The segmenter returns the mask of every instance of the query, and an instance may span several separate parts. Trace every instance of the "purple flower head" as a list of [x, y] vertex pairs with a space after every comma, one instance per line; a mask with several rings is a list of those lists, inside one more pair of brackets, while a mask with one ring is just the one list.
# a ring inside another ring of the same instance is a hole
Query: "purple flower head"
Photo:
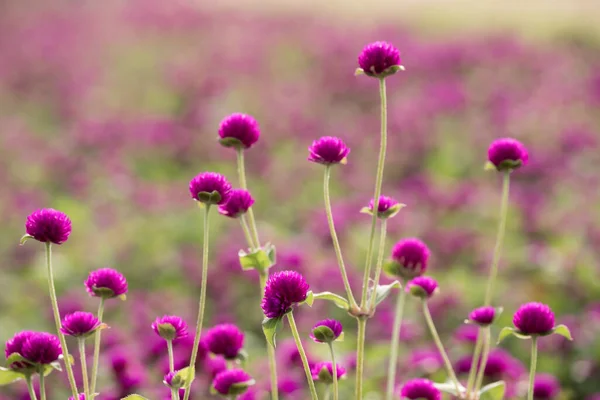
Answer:
[[232, 189], [230, 193], [229, 197], [226, 203], [220, 205], [218, 210], [220, 214], [232, 218], [236, 218], [247, 212], [250, 207], [254, 204], [254, 200], [250, 193], [246, 190], [242, 189]]
[[116, 270], [109, 268], [103, 268], [91, 272], [84, 283], [89, 294], [95, 297], [102, 297], [106, 299], [117, 297], [122, 297], [128, 292], [128, 285], [124, 276]]
[[204, 369], [213, 380], [220, 372], [227, 370], [227, 363], [224, 358], [220, 356], [214, 357], [207, 357], [204, 362]]
[[177, 376], [177, 371], [173, 372], [171, 372], [167, 373], [164, 377], [163, 383], [167, 386], [173, 389], [178, 389], [182, 387], [184, 383], [182, 379], [181, 378]]
[[58, 337], [44, 332], [33, 332], [32, 335], [27, 338], [23, 344], [21, 356], [22, 356], [33, 363], [40, 364], [50, 364], [58, 360], [62, 352], [61, 346]]
[[237, 358], [244, 343], [244, 333], [236, 326], [232, 324], [219, 324], [208, 330], [204, 339], [205, 344], [210, 352], [217, 355], [222, 355], [225, 359], [230, 360]]
[[[38, 332], [28, 331], [21, 331], [8, 340], [5, 345], [5, 355], [8, 359], [10, 355], [16, 353], [22, 355], [24, 343], [33, 335], [34, 335]], [[10, 365], [11, 370], [12, 369], [18, 370], [27, 368], [31, 366], [27, 363], [19, 362], [15, 362]]]
[[247, 391], [250, 386], [254, 385], [254, 381], [248, 373], [240, 369], [233, 369], [231, 370], [227, 370], [220, 373], [213, 379], [213, 386], [215, 391], [224, 396], [239, 395]]
[[539, 374], [535, 376], [533, 395], [534, 400], [553, 400], [559, 394], [560, 390], [560, 384], [558, 380], [553, 376], [549, 374]]
[[399, 50], [389, 43], [382, 41], [375, 42], [365, 46], [358, 58], [358, 63], [363, 72], [368, 76], [381, 78], [395, 73], [400, 68], [400, 54]]
[[430, 277], [424, 276], [419, 276], [408, 282], [406, 290], [414, 296], [419, 297], [423, 299], [427, 299], [433, 296], [438, 288], [438, 284], [436, 280]]
[[281, 394], [286, 395], [294, 393], [301, 390], [303, 386], [299, 381], [293, 378], [289, 377], [278, 378], [278, 390]]
[[243, 148], [247, 149], [257, 142], [260, 136], [260, 130], [257, 121], [251, 116], [240, 113], [234, 113], [222, 120], [219, 129], [220, 142], [223, 146], [228, 147]]
[[469, 321], [470, 321], [481, 326], [487, 326], [493, 323], [496, 315], [496, 308], [489, 306], [483, 306], [485, 307], [480, 307], [473, 310], [469, 315]]
[[[381, 219], [385, 219], [390, 218], [397, 214], [398, 212], [404, 205], [401, 204], [396, 200], [390, 197], [381, 195], [379, 199], [378, 206], [377, 216]], [[371, 199], [368, 206], [368, 211], [372, 214], [374, 207], [375, 199]]]
[[165, 315], [156, 319], [151, 325], [156, 334], [166, 340], [171, 341], [187, 337], [188, 335], [187, 328], [187, 324], [182, 318], [177, 316]]
[[78, 311], [65, 316], [62, 322], [61, 332], [65, 335], [77, 337], [85, 337], [94, 333], [102, 324], [94, 314], [87, 312], [80, 312]]
[[280, 271], [271, 275], [267, 281], [261, 305], [266, 317], [271, 318], [277, 318], [281, 317], [291, 310], [292, 305], [305, 301], [310, 287], [302, 275], [295, 271]]
[[231, 185], [223, 175], [212, 172], [205, 172], [199, 174], [192, 179], [189, 184], [189, 190], [192, 198], [205, 204], [217, 204], [221, 205], [226, 203], [229, 197], [232, 188]]
[[[311, 372], [313, 380], [317, 380], [329, 384], [333, 383], [333, 364], [330, 362], [319, 362], [312, 367]], [[337, 378], [340, 379], [344, 377], [346, 373], [346, 369], [339, 364], [336, 364], [337, 374]]]
[[513, 319], [513, 323], [520, 333], [526, 335], [545, 335], [551, 333], [555, 323], [555, 316], [549, 306], [541, 303], [533, 302], [522, 305], [515, 313]]
[[71, 232], [71, 221], [67, 215], [59, 211], [49, 208], [47, 209], [40, 209], [35, 211], [27, 217], [25, 226], [26, 228], [26, 234], [41, 242], [49, 242], [59, 245], [66, 242]]
[[309, 152], [308, 160], [317, 163], [328, 165], [337, 164], [341, 163], [345, 165], [347, 156], [350, 152], [350, 150], [342, 140], [336, 137], [325, 136], [313, 141], [312, 145], [308, 148]]
[[310, 336], [315, 342], [320, 343], [330, 343], [338, 339], [342, 333], [343, 328], [342, 324], [338, 321], [333, 319], [328, 319], [317, 322], [319, 323], [315, 324], [310, 334]]
[[503, 139], [498, 139], [492, 142], [488, 150], [488, 161], [499, 171], [508, 171], [516, 169], [527, 164], [528, 160], [528, 152], [524, 145], [520, 142], [511, 138], [501, 138]]
[[427, 269], [430, 252], [426, 244], [417, 238], [405, 238], [396, 243], [392, 250], [392, 262], [386, 263], [386, 272], [393, 276], [398, 276], [404, 279], [412, 279], [423, 274]]
[[[86, 400], [86, 397], [84, 393], [80, 393], [77, 398], [77, 400]], [[75, 400], [73, 396], [71, 396], [70, 395], [69, 400]]]
[[430, 380], [420, 378], [407, 381], [402, 387], [400, 397], [401, 399], [420, 400], [424, 399], [429, 400], [441, 400], [441, 393], [433, 384]]
[[479, 333], [479, 329], [476, 325], [466, 324], [458, 327], [454, 333], [454, 338], [460, 342], [475, 343], [477, 339]]

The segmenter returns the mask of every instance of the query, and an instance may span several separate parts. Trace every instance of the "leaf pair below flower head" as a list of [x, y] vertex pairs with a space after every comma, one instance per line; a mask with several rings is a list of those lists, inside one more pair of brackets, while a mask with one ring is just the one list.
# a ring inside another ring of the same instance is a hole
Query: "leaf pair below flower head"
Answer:
[[529, 339], [535, 336], [546, 336], [554, 334], [560, 335], [569, 340], [573, 340], [572, 336], [569, 329], [566, 325], [558, 325], [548, 332], [542, 335], [528, 335], [521, 332], [514, 328], [510, 327], [504, 327], [499, 334], [497, 342], [498, 344], [506, 338], [510, 336], [514, 336], [520, 339]]

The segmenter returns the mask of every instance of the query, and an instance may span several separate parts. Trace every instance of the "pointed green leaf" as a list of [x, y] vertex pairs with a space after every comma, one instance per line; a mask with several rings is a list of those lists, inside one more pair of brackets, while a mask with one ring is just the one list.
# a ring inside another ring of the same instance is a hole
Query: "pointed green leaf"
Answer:
[[281, 328], [283, 324], [282, 317], [277, 318], [265, 318], [262, 323], [262, 328], [268, 343], [274, 348], [276, 347], [276, 337], [277, 331]]
[[301, 304], [305, 303], [306, 304], [311, 308], [314, 302], [314, 296], [313, 292], [309, 290], [307, 293], [307, 296], [303, 303], [299, 303]]
[[6, 365], [9, 366], [14, 363], [17, 362], [24, 362], [32, 364], [18, 353], [13, 353], [9, 355], [6, 360]]
[[24, 375], [15, 371], [13, 371], [7, 368], [0, 367], [0, 386], [5, 386], [14, 382], [20, 380], [24, 378]]
[[319, 293], [313, 294], [313, 299], [315, 300], [319, 299], [320, 300], [327, 300], [333, 302], [336, 306], [345, 310], [349, 310], [349, 304], [347, 300], [343, 297], [334, 293], [330, 292], [323, 292]]
[[265, 271], [275, 264], [276, 258], [275, 247], [269, 243], [262, 247], [251, 252], [247, 252], [241, 249], [238, 254], [242, 270], [250, 270], [255, 269], [259, 271]]
[[397, 280], [387, 285], [378, 285], [376, 289], [376, 293], [375, 304], [377, 305], [381, 303], [391, 292], [394, 289], [401, 289], [402, 287], [401, 283]]
[[354, 75], [357, 76], [362, 75], [364, 74], [364, 70], [361, 68], [357, 68], [355, 71]]
[[497, 344], [499, 344], [506, 338], [515, 334], [515, 329], [511, 327], [504, 327], [500, 332], [497, 340]]
[[123, 400], [150, 400], [138, 394], [132, 394], [120, 399]]
[[34, 237], [28, 234], [26, 234], [22, 236], [20, 240], [20, 245], [24, 245], [26, 242], [28, 240], [33, 238]]
[[194, 381], [195, 377], [195, 370], [192, 366], [191, 373], [191, 377], [190, 374], [190, 367], [185, 367], [184, 369], [178, 370], [173, 378], [173, 381], [177, 380], [178, 384], [182, 387], [186, 387], [190, 385]]
[[557, 326], [552, 330], [552, 334], [556, 334], [564, 337], [567, 339], [572, 341], [573, 339], [569, 329], [566, 325], [561, 324]]
[[505, 392], [505, 381], [499, 381], [487, 385], [482, 388], [479, 393], [479, 400], [503, 400]]
[[[457, 392], [456, 385], [452, 382], [447, 382], [443, 383], [434, 383], [435, 387], [442, 392], [446, 393], [451, 394], [454, 396], [459, 396], [461, 395]], [[466, 390], [466, 388], [459, 384], [459, 389], [463, 394]]]
[[485, 163], [484, 170], [488, 171], [497, 170], [496, 166], [492, 163], [492, 162], [488, 161]]
[[343, 342], [344, 340], [344, 332], [342, 331], [341, 333], [335, 341], [339, 342]]

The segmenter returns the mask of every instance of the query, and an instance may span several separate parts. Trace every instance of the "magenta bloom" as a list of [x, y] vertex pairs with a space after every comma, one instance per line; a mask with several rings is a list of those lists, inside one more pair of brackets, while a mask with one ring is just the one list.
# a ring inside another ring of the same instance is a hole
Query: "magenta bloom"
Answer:
[[423, 274], [427, 269], [430, 252], [426, 244], [417, 238], [405, 238], [396, 243], [392, 250], [392, 258], [393, 262], [386, 267], [386, 272], [392, 275], [401, 277], [405, 279], [411, 279]]
[[24, 344], [31, 336], [36, 334], [38, 332], [28, 331], [21, 331], [16, 334], [10, 339], [6, 342], [5, 347], [5, 353], [6, 359], [12, 354], [17, 353], [22, 355], [22, 349]]
[[220, 205], [218, 210], [220, 214], [232, 218], [236, 218], [247, 212], [250, 207], [254, 204], [254, 200], [250, 193], [246, 190], [242, 189], [234, 189], [230, 191], [230, 196], [226, 203]]
[[243, 347], [244, 341], [244, 333], [236, 326], [232, 324], [219, 324], [208, 330], [204, 338], [204, 342], [211, 353], [218, 355], [222, 355], [225, 359], [230, 360], [234, 359], [238, 356], [240, 351]]
[[21, 356], [34, 363], [39, 364], [50, 364], [58, 360], [62, 352], [61, 346], [58, 337], [44, 332], [33, 332], [22, 345], [22, 349]]
[[[319, 362], [312, 367], [311, 372], [313, 380], [318, 380], [325, 383], [329, 384], [333, 383], [333, 364], [330, 362]], [[346, 372], [345, 368], [340, 365], [341, 364], [336, 364], [337, 379], [340, 379], [345, 376]]]
[[408, 380], [403, 386], [401, 390], [401, 399], [420, 400], [441, 400], [441, 393], [433, 384], [430, 380], [424, 379], [418, 379]]
[[487, 326], [493, 323], [495, 316], [496, 311], [494, 307], [488, 306], [483, 306], [485, 307], [480, 307], [473, 310], [469, 315], [469, 320], [479, 325], [483, 326]]
[[250, 148], [254, 144], [257, 142], [260, 136], [260, 130], [257, 121], [251, 116], [240, 113], [234, 113], [222, 120], [219, 129], [220, 143], [226, 147]]
[[[381, 219], [386, 219], [394, 216], [399, 211], [402, 206], [398, 201], [390, 197], [381, 195], [379, 199], [378, 206], [377, 216]], [[374, 208], [375, 199], [371, 199], [368, 206], [368, 210], [372, 213]]]
[[100, 327], [101, 323], [94, 314], [87, 312], [75, 312], [65, 316], [62, 322], [61, 332], [65, 335], [77, 337], [83, 337], [91, 335]]
[[172, 384], [173, 378], [176, 374], [176, 372], [172, 371], [165, 375], [163, 381], [167, 386], [172, 387]]
[[316, 342], [321, 343], [330, 343], [334, 341], [339, 338], [342, 333], [343, 328], [342, 323], [338, 321], [333, 319], [328, 319], [317, 322], [314, 326], [309, 336]]
[[533, 395], [535, 400], [553, 400], [559, 394], [560, 390], [560, 384], [558, 380], [553, 376], [549, 374], [539, 374], [535, 376]]
[[188, 335], [187, 328], [187, 324], [182, 318], [177, 316], [165, 315], [166, 316], [159, 317], [153, 322], [151, 326], [154, 331], [161, 337], [166, 340], [171, 341], [187, 337]]
[[232, 188], [231, 185], [223, 175], [212, 172], [205, 172], [199, 174], [192, 179], [189, 184], [189, 190], [193, 199], [206, 204], [223, 204], [227, 202]]
[[49, 208], [47, 209], [40, 209], [35, 211], [27, 217], [25, 226], [26, 228], [26, 234], [41, 242], [49, 242], [59, 245], [67, 241], [72, 229], [71, 225], [71, 221], [67, 215], [59, 211]]
[[399, 50], [389, 43], [382, 41], [375, 42], [365, 46], [358, 58], [358, 63], [363, 72], [368, 76], [377, 77], [384, 77], [392, 74], [396, 72], [392, 67], [400, 66], [400, 54]]
[[123, 296], [128, 292], [128, 285], [124, 276], [116, 270], [109, 268], [103, 268], [91, 272], [84, 283], [89, 294], [95, 297], [111, 298]]
[[545, 335], [550, 333], [554, 327], [555, 323], [555, 316], [549, 306], [541, 303], [531, 302], [523, 305], [515, 312], [513, 319], [513, 323], [520, 333], [526, 335]]
[[515, 139], [509, 138], [501, 138], [503, 139], [498, 139], [492, 142], [488, 150], [488, 161], [495, 166], [498, 171], [513, 170], [518, 168], [527, 164], [528, 160], [528, 154], [527, 150], [523, 144]]
[[[84, 393], [80, 393], [78, 396], [77, 400], [86, 400], [86, 397]], [[69, 400], [75, 400], [73, 396], [71, 396], [70, 395]]]
[[284, 377], [282, 378], [278, 378], [278, 389], [279, 393], [285, 395], [294, 393], [298, 391], [302, 390], [303, 386], [299, 381], [291, 377]]
[[253, 385], [254, 382], [250, 375], [240, 369], [234, 369], [230, 370], [227, 370], [220, 373], [213, 379], [213, 388], [221, 395], [239, 395], [247, 391], [249, 387]]
[[325, 136], [313, 141], [312, 145], [308, 148], [309, 152], [308, 160], [317, 163], [328, 165], [344, 163], [347, 156], [350, 152], [350, 150], [342, 140], [336, 137]]
[[204, 369], [207, 373], [213, 379], [220, 373], [227, 370], [227, 363], [224, 358], [220, 356], [214, 357], [207, 357], [204, 362]]
[[261, 306], [265, 315], [269, 318], [279, 318], [291, 311], [292, 305], [305, 301], [310, 287], [302, 275], [295, 271], [282, 271], [274, 273], [270, 276], [266, 284], [264, 295]]
[[432, 297], [438, 288], [438, 285], [436, 280], [430, 277], [424, 276], [419, 276], [408, 282], [406, 290], [413, 295], [424, 299]]

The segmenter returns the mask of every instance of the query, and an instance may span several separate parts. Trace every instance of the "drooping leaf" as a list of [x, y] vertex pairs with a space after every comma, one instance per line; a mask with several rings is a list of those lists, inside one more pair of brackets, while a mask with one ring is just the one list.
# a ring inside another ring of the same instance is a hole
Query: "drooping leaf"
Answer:
[[123, 400], [150, 400], [138, 394], [132, 394], [120, 399]]
[[259, 271], [265, 271], [275, 264], [276, 256], [275, 247], [269, 243], [263, 247], [250, 252], [240, 250], [238, 254], [242, 270], [250, 270], [255, 269]]
[[485, 386], [480, 390], [479, 395], [479, 400], [503, 400], [505, 392], [505, 381], [498, 381], [489, 384]]
[[[446, 393], [451, 394], [454, 396], [460, 396], [460, 395], [457, 391], [456, 386], [453, 382], [449, 381], [450, 382], [440, 383], [434, 383], [435, 387], [442, 392]], [[466, 392], [466, 388], [459, 384], [459, 389], [461, 393], [462, 393]]]
[[191, 377], [189, 376], [190, 372], [190, 367], [185, 367], [184, 369], [178, 370], [173, 378], [173, 381], [177, 380], [178, 383], [180, 387], [186, 387], [192, 383], [194, 381], [195, 377], [195, 370], [192, 366], [191, 373]]
[[314, 302], [314, 296], [313, 292], [309, 290], [307, 293], [307, 296], [305, 300], [301, 303], [299, 304], [307, 304], [311, 308]]
[[12, 383], [20, 380], [24, 378], [24, 375], [18, 372], [10, 370], [11, 369], [0, 367], [0, 386], [5, 386]]
[[282, 317], [277, 318], [265, 318], [262, 323], [263, 331], [268, 342], [274, 349], [276, 346], [276, 335], [278, 330], [282, 327], [283, 323]]
[[393, 289], [401, 289], [402, 287], [401, 283], [396, 280], [390, 284], [386, 285], [378, 285], [376, 289], [376, 293], [375, 304], [377, 305], [387, 298]]
[[33, 238], [34, 237], [28, 234], [24, 234], [21, 238], [20, 241], [20, 245], [24, 245], [26, 242], [28, 240]]
[[553, 329], [552, 334], [556, 334], [564, 337], [567, 339], [572, 341], [573, 339], [569, 329], [566, 325], [560, 325], [557, 326]]
[[510, 336], [514, 336], [520, 339], [530, 339], [530, 336], [522, 334], [523, 333], [518, 332], [515, 328], [509, 327], [504, 327], [500, 332], [498, 337], [497, 344], [501, 343], [503, 340]]
[[343, 297], [334, 293], [330, 292], [323, 292], [319, 293], [313, 294], [313, 300], [327, 300], [333, 302], [336, 306], [345, 310], [349, 310], [349, 304], [347, 300]]

